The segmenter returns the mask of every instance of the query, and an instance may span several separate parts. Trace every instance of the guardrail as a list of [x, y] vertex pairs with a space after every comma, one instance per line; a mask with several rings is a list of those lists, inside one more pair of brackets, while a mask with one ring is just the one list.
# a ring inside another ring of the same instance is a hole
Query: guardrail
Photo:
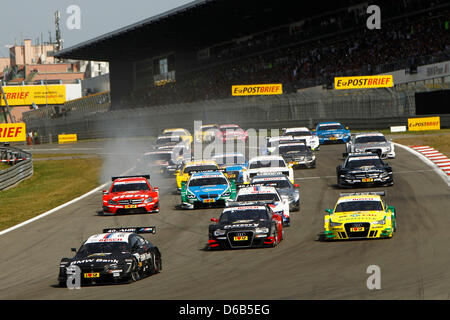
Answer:
[[4, 190], [13, 186], [23, 180], [27, 178], [33, 174], [33, 164], [32, 157], [31, 153], [26, 152], [20, 149], [13, 147], [0, 147], [0, 161], [11, 165], [11, 168], [4, 170], [0, 170], [0, 190]]

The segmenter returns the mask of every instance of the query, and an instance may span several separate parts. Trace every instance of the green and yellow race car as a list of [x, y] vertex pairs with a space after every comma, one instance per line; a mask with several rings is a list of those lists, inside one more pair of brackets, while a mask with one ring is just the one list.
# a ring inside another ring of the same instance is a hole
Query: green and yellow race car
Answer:
[[387, 206], [382, 198], [386, 194], [383, 190], [382, 192], [344, 193], [340, 196], [333, 211], [332, 209], [325, 209], [326, 214], [324, 218], [324, 240], [368, 239], [381, 238], [391, 238], [396, 230], [396, 223], [395, 208], [391, 206]]

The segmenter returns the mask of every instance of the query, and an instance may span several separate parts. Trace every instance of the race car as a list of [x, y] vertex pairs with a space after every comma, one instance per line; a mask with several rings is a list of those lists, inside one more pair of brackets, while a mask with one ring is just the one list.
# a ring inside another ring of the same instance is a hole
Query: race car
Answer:
[[157, 231], [155, 226], [149, 227], [129, 227], [104, 229], [102, 233], [93, 235], [86, 240], [77, 251], [74, 247], [71, 251], [76, 252], [74, 258], [65, 258], [61, 259], [58, 278], [57, 280], [60, 286], [74, 285], [78, 282], [80, 285], [85, 284], [132, 282], [136, 281], [148, 276], [159, 273], [162, 269], [162, 259], [160, 250], [148, 240], [141, 236], [141, 234], [153, 234]]
[[103, 190], [103, 215], [111, 215], [129, 213], [159, 213], [159, 188], [151, 186], [148, 180], [150, 179], [150, 175], [138, 175], [136, 176], [130, 176], [112, 177], [112, 184], [110, 190]]
[[246, 173], [248, 176], [247, 181], [258, 175], [270, 174], [281, 173], [287, 176], [292, 183], [294, 183], [294, 175], [292, 167], [287, 165], [285, 161], [281, 156], [273, 155], [267, 156], [258, 156], [253, 158], [249, 160], [249, 164], [248, 169]]
[[201, 125], [199, 129], [194, 133], [196, 143], [197, 142], [211, 142], [215, 139], [217, 132], [218, 128], [218, 124], [208, 124], [206, 125]]
[[284, 234], [282, 220], [281, 216], [273, 212], [269, 205], [258, 203], [244, 205], [238, 205], [229, 207], [224, 210], [219, 219], [212, 218], [211, 221], [216, 222], [209, 226], [209, 230], [208, 249], [232, 249], [256, 247], [273, 247], [279, 244], [282, 240]]
[[160, 174], [166, 176], [173, 176], [178, 167], [183, 163], [191, 158], [191, 151], [185, 146], [178, 146], [174, 148], [166, 150], [147, 152], [140, 158], [139, 157], [137, 167], [141, 170], [150, 172], [150, 174]]
[[190, 146], [193, 141], [193, 138], [191, 134], [187, 129], [179, 128], [174, 128], [170, 129], [164, 129], [161, 135], [164, 136], [180, 136], [182, 139], [186, 144], [186, 145]]
[[248, 135], [247, 131], [243, 130], [239, 125], [235, 124], [227, 124], [225, 125], [220, 125], [217, 131], [216, 135], [216, 139], [224, 143], [227, 141], [239, 141], [246, 142], [248, 139]]
[[325, 240], [362, 239], [391, 238], [396, 230], [397, 226], [396, 221], [395, 208], [391, 206], [386, 206], [381, 197], [385, 196], [385, 192], [368, 192], [364, 193], [353, 193], [341, 194], [335, 206], [334, 210], [328, 209], [325, 210], [326, 214], [324, 218], [324, 234]]
[[392, 168], [380, 158], [377, 154], [369, 153], [364, 153], [360, 154], [349, 154], [344, 162], [336, 168], [337, 178], [337, 183], [338, 187], [353, 186], [390, 186], [394, 184]]
[[181, 191], [182, 183], [188, 181], [192, 173], [196, 172], [207, 171], [219, 171], [220, 169], [217, 163], [213, 160], [192, 160], [194, 161], [189, 161], [182, 165], [181, 168], [175, 171], [176, 179], [177, 191]]
[[283, 158], [293, 169], [306, 168], [316, 168], [316, 160], [315, 156], [309, 147], [303, 142], [297, 142], [295, 143], [290, 143], [282, 144], [278, 146], [274, 153], [278, 154], [283, 157]]
[[319, 139], [319, 144], [334, 143], [345, 143], [349, 141], [351, 136], [350, 131], [347, 127], [344, 127], [341, 123], [337, 122], [324, 122], [318, 124], [314, 133]]
[[269, 155], [274, 154], [278, 146], [283, 145], [281, 144], [291, 143], [297, 141], [291, 136], [276, 136], [268, 138], [267, 142], [267, 146], [262, 145], [260, 149], [261, 153], [261, 155]]
[[394, 144], [390, 141], [387, 140], [383, 134], [378, 132], [372, 133], [364, 133], [352, 134], [350, 141], [346, 143], [346, 153], [343, 153], [344, 157], [349, 153], [365, 153], [370, 152], [375, 153], [379, 155], [381, 159], [395, 158], [395, 153]]
[[272, 175], [258, 175], [251, 179], [250, 184], [255, 185], [272, 186], [276, 188], [279, 194], [283, 197], [285, 196], [288, 197], [289, 204], [289, 208], [290, 212], [296, 211], [300, 211], [300, 199], [299, 190], [300, 186], [297, 184], [292, 184], [289, 179], [289, 178], [282, 174], [276, 174]]
[[242, 184], [246, 182], [245, 178], [245, 174], [244, 174], [247, 169], [248, 163], [246, 160], [244, 155], [240, 153], [226, 153], [224, 154], [216, 154], [213, 158], [222, 170], [224, 170], [226, 176], [229, 178], [235, 179], [236, 184]]
[[[283, 222], [283, 226], [290, 226], [290, 220], [289, 197], [280, 195], [276, 188], [272, 186], [267, 186], [255, 184], [239, 189], [238, 191], [235, 202], [240, 204], [244, 204], [248, 202], [259, 202], [268, 204], [274, 212], [282, 216]], [[227, 205], [234, 205], [234, 202], [228, 202]]]
[[193, 173], [187, 182], [182, 182], [181, 193], [181, 208], [186, 209], [194, 209], [202, 207], [206, 207], [219, 206], [224, 207], [227, 201], [236, 199], [236, 186], [233, 179], [228, 180], [222, 172], [216, 171], [210, 171], [208, 172], [201, 172]]
[[158, 136], [153, 146], [153, 150], [171, 150], [178, 146], [185, 146], [186, 148], [190, 148], [190, 147], [181, 136], [167, 136], [161, 135], [163, 136]]
[[319, 139], [318, 136], [312, 134], [310, 130], [308, 128], [304, 127], [295, 127], [293, 128], [284, 128], [283, 131], [283, 136], [292, 136], [294, 139], [299, 140], [304, 140], [306, 145], [312, 149], [310, 150], [318, 150], [320, 147]]

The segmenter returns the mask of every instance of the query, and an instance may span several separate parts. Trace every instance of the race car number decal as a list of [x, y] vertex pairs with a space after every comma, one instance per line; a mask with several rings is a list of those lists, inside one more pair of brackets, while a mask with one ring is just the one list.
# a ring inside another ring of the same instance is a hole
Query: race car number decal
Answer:
[[366, 179], [362, 179], [362, 182], [373, 182], [373, 178], [364, 178]]
[[100, 273], [85, 273], [84, 276], [84, 278], [98, 278], [100, 277]]
[[244, 241], [248, 240], [248, 236], [236, 236], [232, 239], [235, 241]]
[[208, 203], [215, 202], [215, 199], [207, 199], [203, 200], [203, 203]]
[[128, 209], [133, 208], [137, 208], [137, 205], [125, 205], [124, 208]]
[[364, 227], [354, 227], [349, 229], [351, 230], [349, 231], [354, 232], [362, 232], [364, 231]]

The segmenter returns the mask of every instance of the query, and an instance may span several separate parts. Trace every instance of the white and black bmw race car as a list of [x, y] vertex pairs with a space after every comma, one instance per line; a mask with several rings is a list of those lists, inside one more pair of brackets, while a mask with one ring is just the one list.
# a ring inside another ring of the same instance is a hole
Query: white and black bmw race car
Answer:
[[60, 286], [68, 286], [68, 280], [81, 284], [92, 284], [110, 282], [114, 283], [123, 282], [133, 282], [150, 275], [158, 273], [162, 270], [162, 260], [160, 250], [148, 240], [142, 237], [140, 234], [149, 233], [155, 234], [156, 227], [125, 227], [123, 228], [116, 228], [104, 229], [102, 233], [91, 236], [84, 242], [78, 250], [72, 249], [77, 254], [72, 258], [65, 258], [61, 259], [59, 271], [58, 282]]
[[282, 216], [283, 220], [283, 226], [290, 226], [290, 218], [289, 197], [285, 195], [280, 194], [275, 187], [271, 186], [258, 185], [254, 185], [250, 185], [246, 187], [240, 188], [238, 192], [235, 200], [227, 203], [227, 207], [231, 204], [239, 203], [243, 205], [249, 202], [258, 202], [265, 203], [270, 206], [273, 211], [278, 214]]
[[351, 139], [346, 144], [346, 153], [343, 154], [344, 157], [351, 153], [375, 153], [379, 155], [381, 159], [395, 158], [395, 152], [394, 145], [391, 141], [387, 140], [383, 134], [378, 132], [374, 132], [372, 133], [362, 133], [352, 134]]

